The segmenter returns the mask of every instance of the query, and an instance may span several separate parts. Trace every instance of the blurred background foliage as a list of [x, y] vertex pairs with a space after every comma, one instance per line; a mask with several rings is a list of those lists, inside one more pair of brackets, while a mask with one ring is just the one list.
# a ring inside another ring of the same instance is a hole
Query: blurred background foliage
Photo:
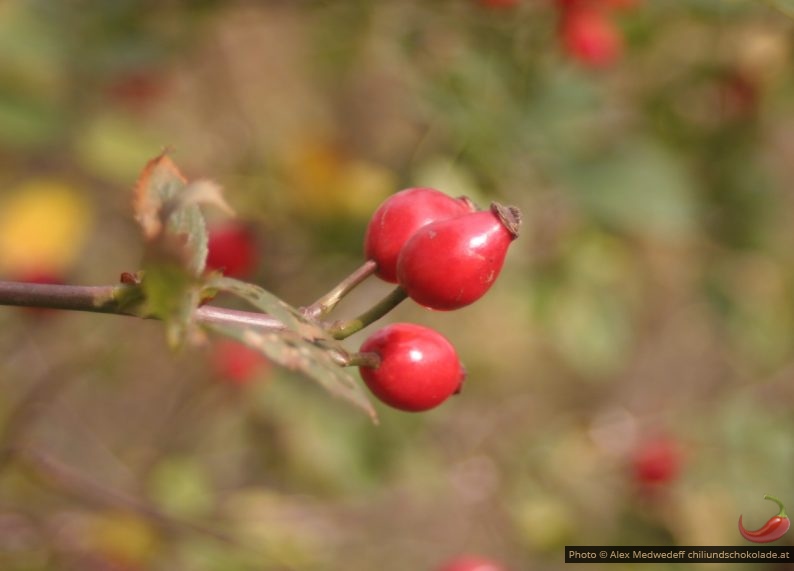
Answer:
[[[432, 313], [405, 302], [385, 321], [414, 321], [440, 330], [456, 345], [470, 373], [464, 392], [433, 412], [416, 415], [380, 408], [379, 427], [302, 379], [260, 363], [251, 380], [208, 350], [168, 353], [159, 324], [125, 318], [12, 309], [0, 310], [0, 566], [3, 570], [184, 571], [432, 569], [460, 553], [480, 553], [514, 570], [560, 568], [565, 545], [741, 545], [736, 520], [756, 529], [772, 514], [762, 494], [773, 493], [794, 508], [794, 223], [794, 89], [791, 4], [745, 0], [653, 0], [606, 15], [616, 46], [597, 62], [569, 43], [560, 1], [530, 0], [178, 2], [6, 0], [0, 4], [0, 276], [4, 279], [107, 284], [138, 268], [142, 246], [130, 213], [131, 187], [144, 163], [167, 146], [188, 176], [217, 179], [255, 241], [257, 259], [251, 278], [295, 305], [311, 302], [359, 264], [367, 217], [386, 196], [406, 186], [430, 186], [486, 204], [493, 199], [521, 206], [527, 220], [499, 282], [482, 302], [453, 313]], [[339, 308], [340, 314], [355, 315], [390, 289], [385, 284], [367, 283]], [[370, 329], [347, 341], [356, 348]]]

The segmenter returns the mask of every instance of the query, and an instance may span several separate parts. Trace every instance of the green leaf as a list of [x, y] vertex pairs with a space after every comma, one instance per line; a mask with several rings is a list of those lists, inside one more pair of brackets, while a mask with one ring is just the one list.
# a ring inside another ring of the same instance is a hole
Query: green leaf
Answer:
[[293, 331], [289, 330], [273, 331], [265, 331], [242, 327], [216, 324], [211, 324], [207, 326], [221, 334], [235, 339], [267, 356], [270, 360], [288, 369], [301, 373], [319, 384], [331, 394], [347, 401], [367, 413], [373, 422], [377, 422], [377, 415], [361, 385], [348, 371], [337, 363], [332, 356], [332, 349], [321, 347], [304, 339]]
[[235, 214], [223, 198], [221, 188], [214, 182], [202, 179], [193, 182], [179, 189], [169, 200], [165, 208], [172, 208], [172, 213], [168, 221], [167, 232], [175, 236], [186, 236], [184, 247], [188, 253], [187, 264], [187, 269], [197, 276], [204, 272], [208, 250], [208, 233], [204, 218], [199, 207], [200, 204], [211, 204], [231, 215]]
[[204, 271], [208, 252], [208, 234], [204, 218], [197, 204], [188, 204], [177, 207], [168, 219], [167, 233], [184, 238], [183, 247], [186, 255], [184, 261], [187, 270], [191, 275], [198, 276]]
[[217, 277], [207, 282], [209, 287], [236, 295], [282, 322], [286, 329], [278, 331], [265, 331], [236, 326], [213, 324], [207, 326], [221, 334], [234, 338], [262, 353], [274, 362], [291, 370], [299, 372], [314, 380], [333, 395], [348, 401], [368, 414], [373, 421], [377, 423], [377, 415], [359, 381], [336, 361], [333, 355], [345, 355], [346, 351], [340, 343], [332, 338], [315, 323], [303, 317], [299, 311], [271, 293], [255, 285], [224, 277]]
[[[162, 250], [170, 250], [169, 255], [177, 255], [181, 260], [185, 269], [194, 276], [199, 276], [204, 270], [206, 261], [208, 238], [206, 226], [198, 204], [207, 201], [205, 187], [198, 183], [190, 185], [168, 155], [163, 154], [149, 161], [141, 174], [134, 190], [134, 204], [135, 216], [152, 247]], [[215, 200], [225, 205], [219, 197], [220, 192], [217, 187], [213, 187]]]
[[163, 154], [149, 161], [141, 174], [134, 190], [134, 204], [135, 216], [148, 242], [144, 256], [142, 287], [146, 297], [145, 307], [148, 314], [165, 320], [167, 340], [172, 347], [179, 347], [195, 329], [194, 313], [200, 302], [202, 285], [199, 280], [204, 272], [208, 250], [208, 232], [199, 204], [209, 203], [231, 211], [223, 200], [219, 186], [209, 181], [198, 181], [190, 184], [167, 155]]

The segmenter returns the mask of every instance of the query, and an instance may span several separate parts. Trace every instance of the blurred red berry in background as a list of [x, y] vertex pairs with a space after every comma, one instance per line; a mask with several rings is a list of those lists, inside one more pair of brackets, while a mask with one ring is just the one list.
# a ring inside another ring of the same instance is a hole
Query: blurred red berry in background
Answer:
[[245, 386], [258, 376], [265, 376], [270, 371], [270, 363], [264, 355], [240, 342], [227, 339], [215, 341], [212, 347], [211, 362], [213, 370], [219, 378], [235, 386]]
[[729, 72], [718, 80], [718, 91], [719, 105], [723, 120], [738, 120], [751, 118], [757, 112], [761, 95], [758, 83], [752, 78], [740, 72]]
[[246, 226], [238, 222], [232, 222], [224, 225], [210, 228], [209, 233], [208, 254], [206, 264], [207, 270], [217, 270], [222, 271], [224, 275], [241, 279], [249, 277], [254, 273], [258, 264], [258, 253], [253, 232]]
[[168, 91], [166, 77], [160, 71], [151, 69], [139, 69], [120, 74], [109, 83], [105, 89], [107, 96], [111, 101], [135, 110], [144, 110], [150, 107], [165, 96]]
[[631, 457], [631, 469], [634, 480], [641, 485], [665, 485], [675, 480], [680, 475], [683, 457], [681, 447], [677, 441], [669, 437], [657, 437], [639, 442]]
[[599, 68], [608, 66], [620, 57], [623, 47], [623, 41], [619, 31], [614, 23], [604, 11], [593, 8], [577, 6], [563, 12], [560, 30], [562, 44], [566, 52], [571, 58], [588, 67]]

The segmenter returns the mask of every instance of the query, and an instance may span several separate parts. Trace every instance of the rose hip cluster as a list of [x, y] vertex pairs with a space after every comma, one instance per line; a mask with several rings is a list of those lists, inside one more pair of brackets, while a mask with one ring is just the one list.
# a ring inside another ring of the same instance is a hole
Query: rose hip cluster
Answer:
[[[376, 275], [387, 282], [398, 283], [405, 293], [420, 305], [437, 310], [454, 310], [473, 303], [485, 294], [499, 275], [510, 243], [519, 235], [520, 213], [516, 208], [493, 204], [489, 210], [479, 212], [468, 198], [453, 198], [433, 188], [410, 188], [394, 194], [378, 207], [370, 220], [365, 237], [365, 256], [376, 263]], [[384, 403], [404, 411], [422, 411], [435, 407], [460, 390], [465, 374], [455, 349], [442, 335], [428, 328], [408, 323], [391, 324], [375, 333], [361, 345], [361, 352], [377, 354], [381, 363], [376, 367], [360, 367], [361, 375], [370, 390]]]

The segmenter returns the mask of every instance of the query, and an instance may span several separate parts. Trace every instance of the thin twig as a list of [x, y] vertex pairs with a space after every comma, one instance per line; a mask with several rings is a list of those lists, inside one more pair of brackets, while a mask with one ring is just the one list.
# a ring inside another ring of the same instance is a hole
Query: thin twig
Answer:
[[307, 318], [314, 319], [323, 317], [330, 313], [343, 298], [358, 285], [375, 272], [377, 268], [376, 262], [372, 260], [368, 260], [348, 276], [326, 294], [309, 306], [303, 309], [303, 313]]
[[348, 337], [381, 318], [393, 309], [400, 303], [408, 297], [404, 289], [398, 286], [379, 302], [374, 306], [354, 319], [336, 322], [329, 330], [329, 333], [336, 339], [340, 340]]

